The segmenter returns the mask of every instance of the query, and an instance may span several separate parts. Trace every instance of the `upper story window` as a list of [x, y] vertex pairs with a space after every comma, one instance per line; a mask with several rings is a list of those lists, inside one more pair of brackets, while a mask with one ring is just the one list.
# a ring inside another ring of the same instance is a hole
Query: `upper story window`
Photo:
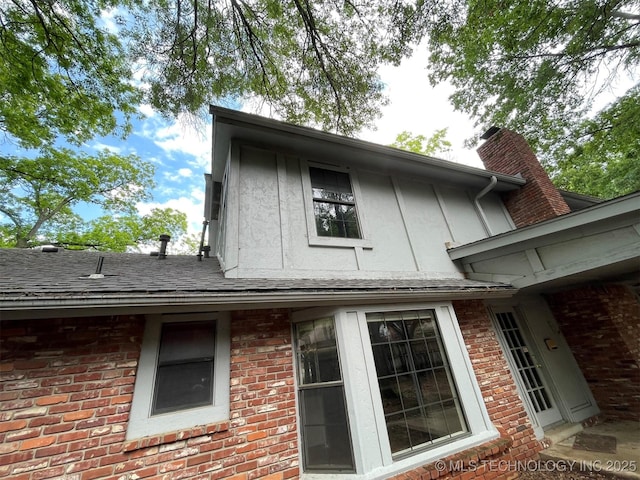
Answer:
[[201, 425], [205, 417], [208, 424], [229, 420], [229, 388], [230, 354], [229, 321], [226, 314], [187, 314], [181, 315], [161, 315], [149, 316], [146, 323], [135, 386], [127, 438], [132, 439]]
[[309, 245], [318, 246], [372, 248], [371, 241], [367, 238], [365, 216], [358, 177], [355, 171], [347, 167], [330, 166], [301, 160], [302, 181]]
[[310, 167], [309, 170], [312, 188], [314, 212], [317, 234], [321, 236], [352, 238], [361, 238], [356, 209], [355, 198], [348, 173], [314, 167]]

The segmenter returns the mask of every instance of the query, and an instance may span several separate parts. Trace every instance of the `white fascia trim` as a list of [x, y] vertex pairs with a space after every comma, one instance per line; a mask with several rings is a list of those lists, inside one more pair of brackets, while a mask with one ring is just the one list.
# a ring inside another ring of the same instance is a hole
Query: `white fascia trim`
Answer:
[[597, 222], [611, 219], [618, 216], [639, 213], [640, 197], [640, 192], [596, 205], [587, 209], [565, 215], [539, 223], [491, 237], [466, 245], [456, 247], [448, 251], [450, 258], [456, 260], [489, 251], [504, 248], [515, 244], [538, 239], [542, 237], [576, 228], [584, 227]]

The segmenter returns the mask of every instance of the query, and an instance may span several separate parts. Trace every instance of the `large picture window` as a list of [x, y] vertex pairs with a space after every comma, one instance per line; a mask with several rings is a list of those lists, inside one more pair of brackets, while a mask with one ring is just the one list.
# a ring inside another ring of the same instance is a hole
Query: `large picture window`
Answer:
[[420, 310], [377, 313], [368, 313], [366, 317], [391, 450], [394, 455], [410, 452], [425, 447], [435, 442], [456, 437], [467, 432], [467, 427], [450, 367], [433, 310]]
[[334, 321], [333, 317], [328, 317], [299, 323], [295, 325], [296, 350], [302, 442], [304, 467], [305, 471], [354, 471], [354, 464], [345, 403], [344, 388], [340, 366]]
[[297, 311], [293, 314], [301, 453], [304, 477], [309, 480], [323, 480], [329, 472], [332, 479], [352, 480], [371, 478], [389, 478], [498, 437], [498, 433], [488, 415], [452, 305], [444, 302], [400, 305], [353, 306], [342, 308], [317, 308]]

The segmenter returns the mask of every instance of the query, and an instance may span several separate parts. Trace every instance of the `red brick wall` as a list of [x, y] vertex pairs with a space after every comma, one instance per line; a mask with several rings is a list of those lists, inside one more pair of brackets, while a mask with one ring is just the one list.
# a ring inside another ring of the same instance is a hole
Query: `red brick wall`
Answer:
[[36, 480], [66, 476], [74, 480], [146, 478], [178, 479], [183, 478], [284, 479], [298, 476], [298, 459], [291, 351], [290, 324], [286, 315], [279, 312], [244, 312], [235, 314], [232, 322], [231, 421], [129, 442], [125, 438], [144, 323], [142, 317], [124, 316], [2, 322], [0, 330], [0, 477], [10, 477], [14, 480]]
[[509, 369], [508, 364], [493, 328], [486, 308], [482, 300], [461, 300], [452, 302], [469, 355], [491, 420], [502, 434], [513, 441], [510, 455], [517, 461], [525, 461], [536, 457], [541, 447], [535, 436], [532, 426], [518, 394], [516, 386]]
[[506, 206], [515, 224], [519, 228], [546, 220], [563, 214], [570, 213], [570, 209], [540, 164], [534, 153], [522, 136], [506, 129], [501, 129], [476, 150], [488, 170], [511, 175], [521, 174], [527, 183], [518, 190], [505, 194], [503, 198]]
[[548, 295], [547, 300], [560, 327], [588, 383], [605, 419], [619, 419], [640, 420], [640, 305], [636, 296], [631, 290], [621, 285], [610, 284], [599, 286], [589, 286]]
[[[0, 396], [0, 475], [17, 480], [38, 480], [66, 476], [75, 480], [148, 478], [165, 480], [187, 478], [209, 479], [228, 478], [238, 480], [295, 478], [299, 476], [293, 365], [289, 315], [282, 311], [244, 311], [233, 313], [231, 333], [231, 413], [229, 421], [132, 441], [125, 441], [126, 431], [144, 322], [143, 317], [131, 316], [3, 322], [1, 331]], [[456, 301], [455, 308], [490, 417], [501, 433], [501, 438], [445, 459], [445, 466], [458, 465], [459, 470], [450, 471], [431, 463], [395, 478], [513, 478], [518, 468], [505, 462], [523, 462], [537, 457], [539, 446], [519, 399], [482, 301]]]

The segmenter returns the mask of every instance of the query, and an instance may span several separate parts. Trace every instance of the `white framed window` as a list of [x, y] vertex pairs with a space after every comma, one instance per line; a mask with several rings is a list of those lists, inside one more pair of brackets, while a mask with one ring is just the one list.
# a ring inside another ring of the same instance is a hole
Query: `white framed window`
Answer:
[[229, 419], [229, 388], [230, 354], [229, 319], [227, 314], [196, 313], [175, 315], [149, 315], [146, 322], [126, 439], [132, 439], [224, 421]]
[[[498, 432], [490, 421], [451, 303], [429, 303], [423, 304], [361, 307], [337, 309], [316, 309], [298, 312], [294, 316], [294, 322], [331, 317], [335, 322], [335, 333], [341, 368], [351, 445], [355, 467], [353, 473], [334, 473], [331, 478], [351, 479], [366, 478], [385, 478], [467, 449], [498, 437]], [[307, 479], [326, 478], [322, 473], [307, 468], [303, 477]], [[298, 407], [303, 408], [298, 397]]]
[[355, 247], [371, 248], [371, 244], [366, 237], [366, 227], [363, 210], [357, 205], [362, 197], [356, 172], [349, 169], [301, 160], [303, 191], [306, 215], [309, 244], [318, 246]]
[[294, 323], [294, 332], [298, 388], [297, 392], [300, 409], [300, 425], [303, 466], [305, 471], [354, 472], [353, 456], [346, 409], [343, 383], [335, 329], [334, 317], [325, 317]]

